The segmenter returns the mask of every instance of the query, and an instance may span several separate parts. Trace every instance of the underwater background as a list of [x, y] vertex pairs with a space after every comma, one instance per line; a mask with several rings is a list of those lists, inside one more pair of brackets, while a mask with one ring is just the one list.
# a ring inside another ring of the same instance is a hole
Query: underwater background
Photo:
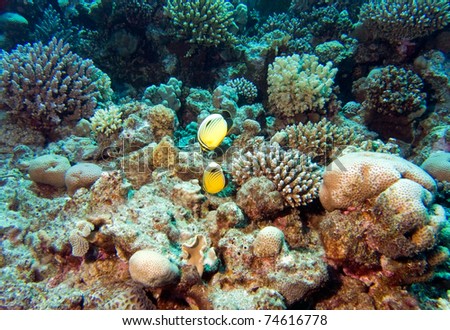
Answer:
[[450, 309], [450, 145], [450, 3], [438, 0], [303, 1], [145, 0], [0, 0], [0, 309], [440, 309]]

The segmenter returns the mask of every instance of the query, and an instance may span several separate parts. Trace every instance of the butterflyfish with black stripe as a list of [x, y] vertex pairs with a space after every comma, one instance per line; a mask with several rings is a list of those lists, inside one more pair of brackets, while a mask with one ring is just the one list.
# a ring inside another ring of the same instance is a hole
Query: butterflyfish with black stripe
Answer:
[[217, 148], [222, 142], [226, 135], [227, 135], [233, 124], [231, 117], [228, 112], [224, 111], [223, 114], [212, 114], [205, 118], [200, 125], [198, 129], [197, 136], [200, 146], [203, 151], [211, 151]]
[[226, 184], [226, 180], [225, 175], [221, 166], [215, 162], [211, 162], [205, 169], [203, 175], [202, 182], [202, 186], [204, 190], [208, 193], [213, 194], [217, 194], [225, 188]]

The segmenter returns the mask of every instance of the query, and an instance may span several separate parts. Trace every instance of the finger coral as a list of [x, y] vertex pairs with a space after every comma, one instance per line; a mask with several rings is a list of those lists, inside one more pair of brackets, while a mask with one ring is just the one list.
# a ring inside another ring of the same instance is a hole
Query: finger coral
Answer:
[[268, 82], [269, 105], [272, 112], [277, 116], [284, 117], [292, 117], [305, 112], [311, 112], [326, 113], [325, 105], [331, 95], [335, 77], [337, 73], [337, 69], [332, 67], [332, 63], [329, 62], [325, 65], [319, 64], [318, 59], [315, 55], [304, 54], [301, 58], [297, 53], [291, 56], [286, 56], [276, 57], [274, 62], [269, 65], [267, 82]]
[[285, 151], [276, 143], [272, 144], [262, 144], [256, 147], [253, 151], [249, 151], [243, 154], [235, 155], [232, 161], [232, 173], [233, 179], [238, 185], [242, 185], [248, 180], [254, 177], [264, 176], [274, 183], [288, 205], [294, 207], [310, 203], [318, 194], [318, 189], [321, 182], [321, 168], [315, 163], [311, 161], [310, 157], [296, 150]]
[[0, 63], [2, 70], [0, 85], [0, 106], [15, 116], [25, 124], [42, 131], [50, 135], [57, 126], [63, 124], [75, 124], [77, 120], [91, 116], [97, 104], [97, 99], [101, 96], [99, 83], [103, 83], [102, 79], [103, 73], [93, 65], [92, 60], [84, 60], [79, 56], [69, 50], [69, 45], [53, 38], [48, 45], [44, 45], [40, 42], [32, 44], [20, 45], [10, 53], [3, 52]]

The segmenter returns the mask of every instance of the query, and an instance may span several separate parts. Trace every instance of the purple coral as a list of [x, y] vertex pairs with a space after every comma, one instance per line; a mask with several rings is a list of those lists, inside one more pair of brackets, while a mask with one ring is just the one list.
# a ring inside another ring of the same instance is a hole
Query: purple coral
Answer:
[[81, 118], [91, 116], [101, 94], [98, 83], [104, 83], [104, 74], [94, 66], [92, 60], [84, 60], [76, 54], [69, 51], [69, 45], [53, 38], [48, 45], [44, 45], [40, 42], [32, 44], [19, 45], [16, 49], [9, 53], [4, 51], [1, 55], [0, 108], [9, 112], [25, 124], [46, 132], [53, 129], [62, 123], [67, 124], [74, 123]]

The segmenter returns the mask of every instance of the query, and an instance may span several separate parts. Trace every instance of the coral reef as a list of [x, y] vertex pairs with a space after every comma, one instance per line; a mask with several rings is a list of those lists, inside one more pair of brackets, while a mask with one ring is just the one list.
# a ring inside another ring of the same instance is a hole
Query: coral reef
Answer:
[[[194, 1], [122, 0], [12, 0], [0, 2], [0, 217], [0, 309], [144, 309], [151, 310], [248, 309], [279, 310], [312, 309], [444, 309], [449, 307], [450, 251], [450, 186], [449, 169], [450, 115], [449, 4], [441, 0], [370, 0]], [[210, 119], [224, 117], [219, 133]], [[215, 170], [219, 180], [207, 181]]]
[[176, 30], [179, 38], [193, 45], [208, 47], [233, 44], [235, 40], [232, 30], [238, 30], [238, 26], [234, 23], [233, 12], [233, 6], [229, 7], [230, 3], [222, 0], [217, 1], [205, 0], [188, 1], [170, 0], [165, 7], [165, 13], [170, 19], [171, 23]]

